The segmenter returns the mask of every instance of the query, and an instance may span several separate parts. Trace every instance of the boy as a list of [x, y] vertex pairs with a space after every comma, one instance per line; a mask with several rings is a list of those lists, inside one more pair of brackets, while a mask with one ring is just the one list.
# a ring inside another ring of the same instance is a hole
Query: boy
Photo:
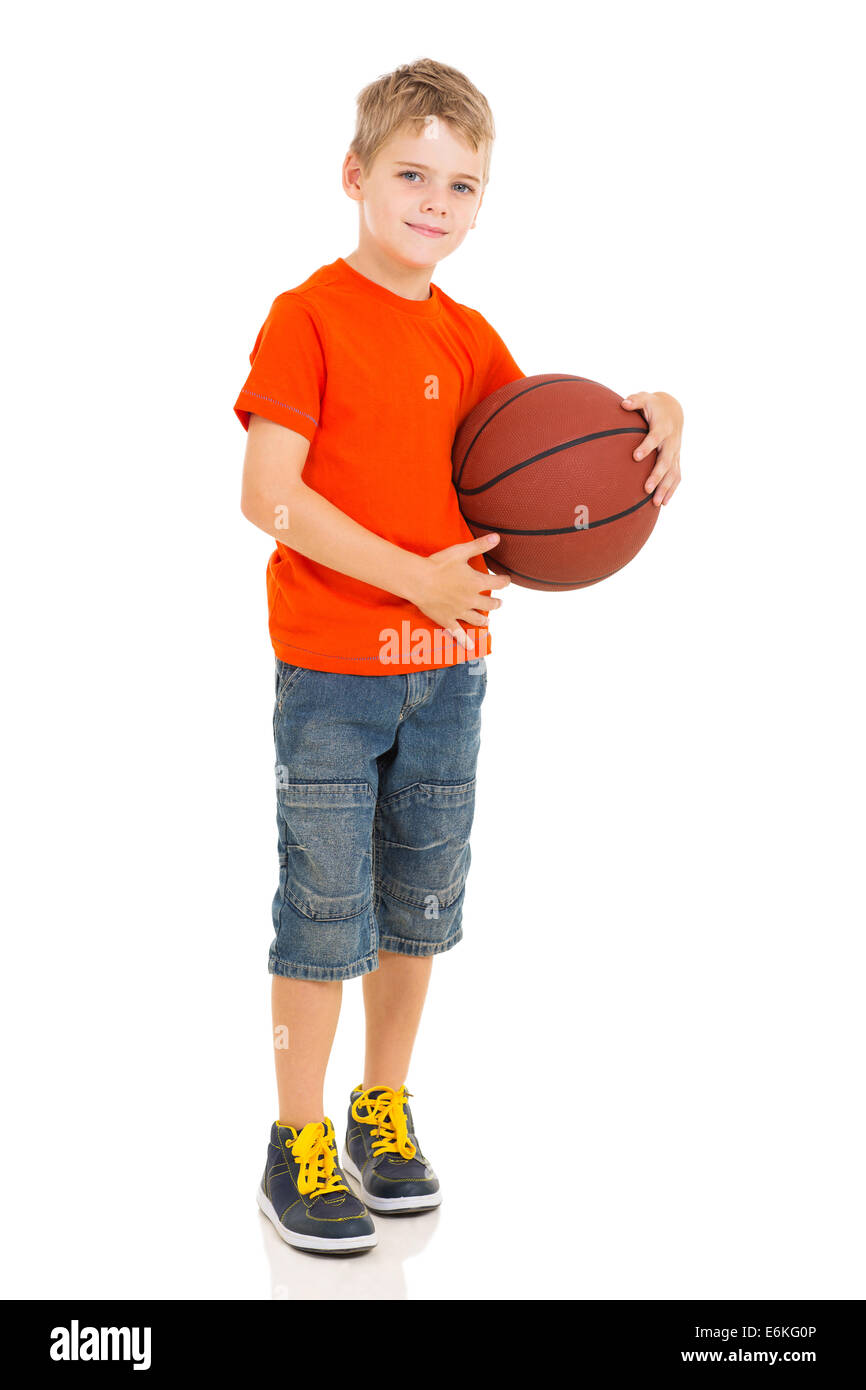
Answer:
[[[276, 297], [251, 353], [251, 371], [233, 409], [247, 431], [242, 513], [278, 542], [268, 564], [269, 630], [276, 657], [275, 735], [280, 873], [270, 957], [279, 1117], [274, 1123], [257, 1201], [284, 1240], [300, 1248], [337, 1252], [373, 1247], [377, 1236], [369, 1213], [427, 1210], [440, 1202], [439, 1182], [416, 1137], [405, 1083], [434, 955], [459, 943], [490, 637], [487, 622], [509, 580], [489, 573], [482, 555], [498, 543], [496, 534], [475, 540], [461, 515], [451, 478], [451, 445], [458, 426], [479, 400], [524, 374], [483, 315], [446, 296], [430, 279], [435, 266], [456, 250], [474, 225], [488, 178], [494, 130], [489, 104], [461, 72], [431, 60], [419, 60], [371, 83], [359, 96], [357, 128], [343, 167], [343, 189], [359, 206], [359, 246]], [[340, 1009], [342, 980], [363, 976], [367, 1052], [363, 1078], [350, 1095], [344, 1162], [339, 1163], [333, 1126], [323, 1109], [324, 1077]], [[660, 449], [650, 482], [659, 505], [677, 486], [681, 412], [672, 397], [639, 393], [623, 406], [644, 409], [652, 430], [640, 450]], [[358, 1182], [362, 1200], [346, 1184], [345, 1172]]]

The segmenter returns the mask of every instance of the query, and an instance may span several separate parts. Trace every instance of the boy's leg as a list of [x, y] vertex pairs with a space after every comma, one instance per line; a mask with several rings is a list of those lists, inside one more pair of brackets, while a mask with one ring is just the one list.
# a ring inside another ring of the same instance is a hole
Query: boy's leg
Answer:
[[406, 694], [405, 676], [367, 677], [324, 672], [289, 665], [277, 659], [274, 728], [277, 775], [280, 881], [273, 903], [274, 936], [269, 957], [272, 982], [273, 1041], [281, 1123], [295, 1128], [324, 1119], [323, 1082], [340, 1012], [343, 979], [375, 972], [377, 965], [377, 930], [372, 901], [372, 826], [378, 785], [378, 759], [391, 749]]
[[339, 1014], [342, 980], [309, 981], [275, 974], [272, 989], [276, 1066], [281, 1118], [272, 1123], [266, 1161], [256, 1192], [258, 1207], [284, 1241], [293, 1247], [325, 1253], [343, 1253], [370, 1249], [377, 1244], [376, 1228], [362, 1200], [352, 1193], [340, 1168], [333, 1125], [322, 1109], [323, 1080]]
[[366, 1049], [363, 1085], [365, 1089], [386, 1085], [398, 1091], [405, 1082], [424, 1003], [432, 967], [433, 956], [413, 956], [380, 949], [378, 970], [363, 976], [363, 984], [366, 1024]]
[[462, 938], [462, 908], [470, 857], [469, 840], [473, 817], [477, 757], [480, 740], [480, 710], [486, 687], [486, 663], [484, 659], [408, 675], [408, 701], [401, 712], [393, 754], [381, 761], [373, 838], [375, 899], [378, 933], [378, 968], [363, 979], [368, 1039], [363, 1083], [351, 1091], [345, 1145], [344, 1169], [360, 1186], [361, 1199], [376, 1212], [424, 1211], [441, 1202], [440, 1182], [419, 1143], [406, 1089], [406, 1077], [428, 985], [433, 956], [450, 949]]
[[289, 1125], [299, 1130], [312, 1121], [324, 1121], [324, 1079], [341, 1007], [342, 981], [313, 981], [290, 978], [273, 974], [272, 1001], [273, 1035], [280, 1124]]
[[375, 828], [376, 905], [379, 922], [379, 968], [363, 978], [367, 1036], [363, 1089], [384, 1086], [399, 1090], [405, 1083], [431, 973], [433, 956], [460, 941], [463, 893], [470, 860], [469, 839], [474, 809], [475, 777], [480, 740], [480, 712], [486, 688], [486, 659], [408, 678], [411, 703], [401, 717], [394, 753], [380, 768], [379, 797]]

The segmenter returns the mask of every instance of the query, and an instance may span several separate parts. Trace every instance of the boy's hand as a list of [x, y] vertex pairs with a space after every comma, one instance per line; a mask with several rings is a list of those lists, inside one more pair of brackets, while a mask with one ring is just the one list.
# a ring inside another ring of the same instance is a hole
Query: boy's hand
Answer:
[[649, 432], [634, 453], [635, 460], [647, 456], [654, 448], [658, 450], [656, 462], [645, 484], [646, 491], [654, 492], [653, 501], [656, 506], [668, 503], [681, 479], [679, 462], [683, 423], [683, 412], [678, 400], [666, 393], [638, 392], [622, 400], [621, 405], [627, 409], [641, 409], [650, 427]]
[[461, 647], [467, 648], [467, 635], [458, 620], [477, 626], [488, 625], [487, 612], [501, 606], [502, 599], [484, 596], [480, 591], [507, 586], [511, 581], [509, 577], [482, 573], [468, 563], [470, 558], [492, 548], [499, 543], [499, 535], [493, 534], [467, 542], [459, 543], [431, 555], [424, 560], [421, 579], [410, 598], [423, 613], [452, 634]]

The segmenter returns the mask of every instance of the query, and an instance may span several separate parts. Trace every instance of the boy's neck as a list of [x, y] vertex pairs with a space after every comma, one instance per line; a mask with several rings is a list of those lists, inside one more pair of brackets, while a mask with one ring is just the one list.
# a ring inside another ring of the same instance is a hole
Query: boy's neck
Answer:
[[359, 247], [343, 259], [349, 266], [375, 283], [404, 298], [423, 301], [430, 298], [430, 285], [433, 267], [415, 267], [402, 265], [380, 251], [373, 242]]

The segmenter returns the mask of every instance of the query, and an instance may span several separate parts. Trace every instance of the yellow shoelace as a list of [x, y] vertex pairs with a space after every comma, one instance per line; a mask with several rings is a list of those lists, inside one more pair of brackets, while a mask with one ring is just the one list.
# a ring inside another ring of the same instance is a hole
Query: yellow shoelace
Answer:
[[347, 1185], [343, 1182], [336, 1170], [335, 1138], [332, 1123], [328, 1120], [324, 1123], [320, 1122], [307, 1124], [291, 1144], [291, 1152], [301, 1165], [297, 1181], [300, 1194], [316, 1197], [333, 1192], [349, 1192]]
[[372, 1147], [374, 1154], [395, 1153], [406, 1159], [413, 1158], [417, 1150], [408, 1137], [408, 1129], [404, 1103], [410, 1094], [404, 1085], [398, 1092], [392, 1088], [370, 1088], [380, 1092], [371, 1098], [366, 1091], [353, 1102], [351, 1111], [353, 1118], [373, 1126], [372, 1134], [373, 1140]]

